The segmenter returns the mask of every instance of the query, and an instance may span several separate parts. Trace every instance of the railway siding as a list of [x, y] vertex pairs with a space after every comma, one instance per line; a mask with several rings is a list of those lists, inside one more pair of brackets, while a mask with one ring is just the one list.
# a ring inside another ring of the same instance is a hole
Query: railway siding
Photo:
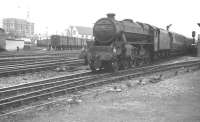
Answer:
[[[176, 69], [185, 68], [191, 68], [194, 70], [199, 69], [200, 61], [198, 60], [196, 61], [182, 62], [178, 63], [174, 63], [162, 65], [158, 65], [142, 67], [130, 70], [124, 71], [124, 74], [122, 70], [121, 73], [112, 74], [111, 76], [102, 78], [102, 76], [98, 76], [97, 78], [96, 80], [89, 81], [86, 79], [76, 81], [71, 83], [67, 83], [62, 85], [60, 84], [57, 86], [46, 88], [32, 92], [26, 94], [22, 94], [17, 96], [15, 96], [8, 98], [2, 99], [1, 103], [0, 101], [0, 106], [2, 110], [8, 108], [22, 105], [27, 104], [31, 101], [37, 101], [41, 99], [45, 99], [49, 97], [56, 96], [67, 93], [71, 93], [77, 91], [83, 90], [87, 88], [98, 86], [109, 83], [119, 81], [136, 77], [157, 72], [161, 72], [174, 69], [176, 73]], [[101, 78], [98, 79], [98, 77], [99, 77]]]
[[42, 70], [43, 68], [43, 70], [55, 68], [57, 66], [63, 65], [64, 66], [80, 66], [84, 64], [83, 60], [79, 59], [73, 59], [69, 60], [71, 59], [65, 60], [62, 59], [53, 61], [49, 60], [51, 61], [38, 62], [25, 64], [13, 66], [11, 65], [7, 67], [1, 67], [0, 76], [7, 76], [11, 74], [22, 73], [26, 72]]

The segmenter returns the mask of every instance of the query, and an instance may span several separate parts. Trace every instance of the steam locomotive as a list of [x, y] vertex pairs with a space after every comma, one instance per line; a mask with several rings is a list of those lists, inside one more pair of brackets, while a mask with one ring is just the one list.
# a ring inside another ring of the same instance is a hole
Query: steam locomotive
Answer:
[[126, 19], [122, 21], [115, 20], [115, 14], [107, 14], [107, 18], [102, 18], [97, 21], [94, 25], [93, 30], [93, 34], [95, 38], [94, 43], [88, 50], [87, 54], [87, 58], [90, 68], [94, 71], [98, 69], [110, 69], [114, 71], [121, 69], [125, 69], [134, 66], [138, 66], [151, 63], [154, 60], [164, 57], [168, 57], [174, 55], [187, 53], [191, 46], [193, 42], [193, 40], [182, 35], [159, 28], [146, 23], [136, 22], [130, 19]]

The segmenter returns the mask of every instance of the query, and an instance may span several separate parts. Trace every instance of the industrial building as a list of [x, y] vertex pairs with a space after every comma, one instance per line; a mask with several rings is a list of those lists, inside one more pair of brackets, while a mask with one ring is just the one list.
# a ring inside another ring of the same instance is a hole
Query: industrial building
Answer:
[[5, 51], [10, 51], [17, 50], [17, 47], [19, 49], [23, 49], [24, 47], [24, 40], [15, 39], [13, 38], [9, 38], [9, 35], [5, 33], [4, 29], [1, 29], [0, 27], [0, 51], [7, 50]]
[[33, 36], [34, 32], [34, 23], [29, 22], [23, 19], [11, 18], [4, 18], [3, 21], [3, 27], [6, 33], [10, 33], [8, 34], [13, 38], [29, 38]]

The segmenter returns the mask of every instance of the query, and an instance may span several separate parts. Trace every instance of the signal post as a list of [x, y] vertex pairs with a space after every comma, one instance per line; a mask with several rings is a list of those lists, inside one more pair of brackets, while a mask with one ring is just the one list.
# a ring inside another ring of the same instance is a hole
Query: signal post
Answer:
[[[200, 38], [198, 37], [198, 40], [197, 40], [197, 57], [200, 57]], [[200, 27], [200, 23], [197, 23], [198, 26]], [[199, 36], [199, 35], [198, 35]]]

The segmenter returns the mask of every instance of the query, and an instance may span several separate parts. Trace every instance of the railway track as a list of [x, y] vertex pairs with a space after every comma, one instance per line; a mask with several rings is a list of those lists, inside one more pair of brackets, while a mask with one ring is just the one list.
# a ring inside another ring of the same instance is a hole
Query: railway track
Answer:
[[78, 59], [76, 58], [71, 58], [63, 56], [46, 56], [44, 57], [38, 56], [36, 57], [31, 57], [17, 58], [8, 58], [8, 59], [6, 58], [0, 59], [0, 67], [5, 66], [11, 65], [15, 65], [27, 63], [45, 61], [53, 60], [64, 59]]
[[20, 57], [4, 58], [0, 58], [0, 77], [3, 76], [7, 76], [12, 74], [23, 73], [31, 71], [35, 71], [47, 69], [55, 68], [55, 67], [60, 65], [65, 66], [78, 66], [83, 65], [83, 60], [75, 58], [70, 58], [67, 56], [64, 55], [67, 53], [63, 53], [63, 55], [51, 56], [43, 56], [25, 57]]
[[180, 62], [178, 63], [164, 64], [134, 68], [129, 70], [120, 71], [116, 73], [111, 73], [97, 74], [89, 75], [86, 73], [85, 75], [81, 75], [74, 77], [62, 77], [54, 79], [49, 79], [35, 84], [35, 83], [17, 86], [12, 87], [8, 88], [0, 89], [0, 109], [2, 112], [5, 110], [10, 108], [22, 106], [39, 100], [46, 99], [50, 97], [62, 95], [68, 93], [72, 93], [74, 92], [83, 90], [87, 88], [98, 86], [109, 83], [114, 82], [115, 82], [129, 78], [131, 78], [141, 76], [145, 74], [150, 74], [155, 72], [168, 71], [166, 70], [176, 69], [184, 67], [185, 68], [194, 66], [199, 68], [200, 64], [200, 60], [195, 60], [197, 61]]
[[42, 62], [49, 61], [64, 60], [74, 60], [79, 58], [71, 58], [63, 56], [55, 56], [49, 57], [49, 56], [47, 57], [39, 57], [27, 58], [7, 59], [0, 59], [0, 67], [9, 67], [11, 64], [11, 66], [14, 65], [24, 65], [30, 63]]
[[46, 55], [51, 56], [64, 56], [75, 57], [75, 56], [80, 54], [80, 51], [76, 50], [78, 51], [74, 50], [76, 51], [52, 51], [42, 52], [40, 51], [32, 53], [31, 52], [17, 53], [18, 52], [3, 53], [0, 54], [0, 58], [6, 58], [10, 57], [8, 58], [19, 57], [23, 57], [38, 56], [48, 56]]
[[65, 66], [77, 66], [75, 67], [83, 65], [83, 62], [85, 62], [81, 59], [64, 59], [50, 60], [49, 58], [49, 61], [43, 61], [33, 62], [29, 62], [21, 64], [17, 64], [16, 66], [16, 64], [4, 66], [0, 66], [0, 76], [5, 76], [18, 73], [22, 73], [32, 71], [30, 72], [34, 71], [50, 69], [54, 68], [60, 65]]
[[43, 56], [38, 56], [18, 57], [0, 58], [0, 77], [3, 76], [7, 76], [13, 74], [29, 72], [42, 70], [46, 69], [50, 69], [57, 68], [55, 67], [61, 65], [64, 66], [79, 66], [83, 65], [83, 62], [85, 62], [81, 59], [73, 58], [69, 58], [69, 56], [65, 56], [69, 54], [62, 52], [62, 55], [55, 53], [55, 55], [50, 55], [52, 56], [47, 55]]

